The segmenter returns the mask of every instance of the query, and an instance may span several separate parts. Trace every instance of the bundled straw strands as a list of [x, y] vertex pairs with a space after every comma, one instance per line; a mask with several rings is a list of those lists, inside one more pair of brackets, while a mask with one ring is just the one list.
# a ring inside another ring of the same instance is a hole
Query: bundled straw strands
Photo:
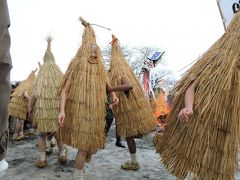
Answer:
[[148, 100], [144, 95], [143, 90], [131, 68], [130, 67], [123, 56], [117, 38], [113, 36], [111, 56], [110, 68], [109, 72], [110, 84], [113, 86], [117, 86], [121, 85], [121, 78], [126, 79], [134, 88], [127, 94], [123, 92], [116, 92], [117, 96], [119, 99], [119, 104], [114, 108], [114, 112], [116, 120], [118, 134], [123, 137], [129, 137], [141, 134], [145, 134], [155, 129], [157, 122], [153, 115], [153, 113]]
[[33, 85], [33, 92], [36, 99], [34, 120], [33, 121], [34, 125], [37, 125], [37, 131], [42, 132], [54, 132], [56, 131], [58, 127], [58, 123], [57, 119], [59, 112], [59, 108], [60, 100], [58, 95], [58, 91], [63, 74], [57, 65], [56, 65], [54, 57], [51, 51], [51, 44], [52, 38], [48, 36], [47, 40], [48, 44], [47, 49], [44, 56], [44, 63], [41, 67], [39, 72]]
[[[240, 133], [240, 70], [240, 13], [236, 14], [229, 27], [220, 39], [214, 44], [208, 50], [191, 68], [182, 78], [176, 86], [172, 93], [174, 97], [174, 101], [173, 106], [168, 117], [170, 124], [165, 131], [163, 136], [156, 137], [156, 151], [160, 153], [162, 162], [169, 171], [176, 176], [181, 179], [185, 178], [188, 173], [201, 179], [214, 179], [219, 180], [234, 179], [234, 174], [237, 168], [237, 158]], [[195, 91], [195, 98], [194, 111], [193, 115], [189, 118], [187, 123], [179, 122], [177, 119], [178, 112], [184, 107], [184, 100], [185, 92], [188, 87], [194, 80], [198, 85]]]
[[14, 91], [11, 95], [11, 99], [9, 103], [9, 115], [25, 120], [27, 119], [27, 106], [28, 100], [24, 95], [24, 93], [27, 93], [30, 98], [32, 92], [32, 88], [33, 82], [35, 78], [35, 73], [37, 70], [37, 69], [33, 71], [32, 71], [28, 77], [23, 81], [20, 84]]
[[82, 39], [82, 43], [75, 57], [71, 62], [64, 76], [60, 91], [64, 88], [66, 82], [70, 82], [70, 86], [65, 107], [65, 118], [64, 127], [60, 129], [63, 141], [65, 143], [78, 149], [93, 153], [103, 146], [105, 140], [104, 127], [105, 108], [106, 96], [106, 74], [100, 49], [96, 42], [94, 31], [90, 24], [81, 18], [80, 19], [85, 27]]

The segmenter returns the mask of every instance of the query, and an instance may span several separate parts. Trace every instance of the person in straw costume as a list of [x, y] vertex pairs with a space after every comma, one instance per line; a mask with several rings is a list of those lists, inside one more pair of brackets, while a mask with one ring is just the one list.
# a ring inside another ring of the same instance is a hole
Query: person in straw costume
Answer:
[[172, 108], [167, 118], [170, 124], [166, 129], [163, 136], [156, 136], [155, 141], [156, 151], [160, 154], [162, 162], [169, 171], [180, 179], [184, 179], [188, 176], [208, 180], [213, 179], [220, 180], [233, 179], [237, 168], [237, 158], [240, 133], [240, 123], [239, 119], [240, 113], [240, 57], [240, 13], [238, 12], [234, 18], [226, 31], [186, 73], [175, 87], [171, 94], [174, 98]]
[[[73, 173], [75, 179], [83, 179], [83, 169], [85, 162], [91, 162], [91, 156], [104, 146], [105, 138], [104, 128], [105, 124], [104, 125], [106, 94], [106, 86], [110, 86], [108, 81], [106, 72], [104, 68], [103, 60], [100, 49], [96, 42], [94, 31], [90, 24], [81, 18], [80, 19], [85, 28], [82, 39], [82, 43], [75, 57], [71, 62], [64, 77], [60, 91], [61, 93], [61, 102], [59, 118], [59, 122], [62, 127], [60, 129], [60, 134], [64, 143], [78, 149], [78, 152], [76, 156], [76, 161], [74, 175]], [[119, 102], [115, 94], [116, 93], [111, 93], [111, 99], [113, 104]]]
[[51, 44], [52, 38], [48, 36], [47, 40], [48, 44], [47, 49], [44, 56], [44, 63], [41, 67], [39, 72], [33, 85], [33, 92], [28, 106], [28, 110], [31, 115], [33, 114], [33, 107], [35, 108], [33, 118], [33, 124], [37, 126], [37, 131], [39, 134], [39, 139], [38, 143], [40, 154], [40, 159], [35, 162], [36, 167], [43, 168], [47, 166], [46, 151], [46, 143], [48, 143], [48, 148], [50, 145], [50, 141], [48, 141], [48, 136], [52, 136], [54, 135], [57, 141], [58, 146], [59, 150], [59, 154], [58, 161], [61, 163], [67, 163], [67, 153], [63, 143], [55, 133], [58, 129], [58, 122], [57, 118], [59, 113], [60, 101], [59, 103], [58, 89], [60, 85], [61, 78], [63, 77], [63, 74], [57, 65], [56, 65], [54, 57], [51, 51]]
[[135, 75], [123, 56], [117, 38], [113, 35], [111, 56], [111, 60], [110, 64], [109, 75], [110, 82], [113, 87], [107, 90], [110, 92], [115, 91], [120, 91], [115, 93], [119, 99], [119, 105], [113, 108], [114, 113], [117, 126], [117, 134], [122, 137], [126, 138], [127, 143], [130, 153], [131, 161], [125, 163], [121, 165], [122, 168], [128, 170], [136, 170], [140, 168], [139, 164], [136, 157], [136, 144], [134, 138], [136, 136], [146, 134], [152, 131], [156, 128], [157, 122], [153, 115], [148, 99], [144, 96], [144, 92]]
[[[54, 137], [53, 139], [53, 137], [55, 133], [52, 133], [51, 135], [47, 137], [46, 146], [46, 154], [49, 155], [53, 152], [53, 149], [51, 148], [55, 147]], [[32, 121], [33, 118], [34, 113], [35, 115], [35, 104], [36, 100], [35, 95], [31, 101], [29, 101], [28, 105], [28, 109], [29, 117]], [[36, 120], [34, 121], [32, 126], [36, 129], [37, 127], [37, 122]], [[39, 143], [41, 143], [41, 139], [40, 138], [37, 140], [36, 147], [39, 147]], [[39, 68], [40, 71], [42, 66], [41, 64], [42, 63], [38, 62]], [[34, 129], [33, 131], [35, 131]]]
[[14, 133], [12, 139], [15, 140], [20, 140], [25, 138], [28, 137], [24, 135], [23, 131], [24, 121], [28, 119], [27, 116], [27, 104], [30, 98], [32, 92], [32, 88], [33, 82], [35, 78], [35, 73], [37, 70], [37, 69], [33, 71], [32, 71], [30, 75], [23, 81], [20, 84], [14, 91], [11, 95], [11, 98], [9, 104], [9, 115], [18, 118], [18, 122], [16, 123]]

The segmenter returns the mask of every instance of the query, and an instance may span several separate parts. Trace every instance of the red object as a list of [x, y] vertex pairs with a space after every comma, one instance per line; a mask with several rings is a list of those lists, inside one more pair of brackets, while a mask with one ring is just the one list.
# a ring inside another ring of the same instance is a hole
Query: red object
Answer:
[[144, 93], [146, 97], [149, 97], [150, 91], [150, 82], [149, 84], [150, 80], [150, 72], [146, 70], [145, 70], [143, 74], [143, 83]]

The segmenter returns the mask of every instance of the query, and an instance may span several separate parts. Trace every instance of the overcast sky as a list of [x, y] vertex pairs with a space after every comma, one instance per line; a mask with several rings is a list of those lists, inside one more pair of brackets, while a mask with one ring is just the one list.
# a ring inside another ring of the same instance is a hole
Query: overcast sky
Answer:
[[77, 0], [8, 0], [11, 22], [10, 30], [12, 43], [11, 48], [11, 52], [13, 64], [11, 75], [12, 80], [22, 80], [26, 78], [31, 71], [37, 67], [37, 61], [43, 62], [43, 58], [47, 45], [45, 38], [50, 33], [54, 38], [52, 45], [52, 49], [57, 65], [65, 72], [71, 60], [75, 55], [80, 44], [83, 31], [83, 27], [78, 19], [80, 15], [89, 22], [101, 25], [109, 28], [113, 31], [108, 31], [99, 27], [93, 26], [95, 30], [98, 44], [102, 47], [106, 47], [111, 40], [111, 33], [115, 34], [119, 39], [122, 45], [135, 46], [150, 46], [159, 48], [160, 51], [166, 51], [164, 59], [168, 65], [173, 71], [177, 71], [196, 59], [210, 47], [224, 32], [224, 30], [216, 0], [122, 0], [118, 1], [110, 0], [87, 0], [83, 1]]

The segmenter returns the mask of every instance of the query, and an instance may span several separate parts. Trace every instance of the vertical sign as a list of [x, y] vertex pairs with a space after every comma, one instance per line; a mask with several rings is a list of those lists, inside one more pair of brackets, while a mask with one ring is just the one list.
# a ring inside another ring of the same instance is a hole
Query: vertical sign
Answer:
[[220, 12], [223, 22], [223, 24], [225, 29], [226, 31], [226, 29], [230, 23], [235, 14], [240, 10], [240, 0], [217, 0], [217, 2]]

